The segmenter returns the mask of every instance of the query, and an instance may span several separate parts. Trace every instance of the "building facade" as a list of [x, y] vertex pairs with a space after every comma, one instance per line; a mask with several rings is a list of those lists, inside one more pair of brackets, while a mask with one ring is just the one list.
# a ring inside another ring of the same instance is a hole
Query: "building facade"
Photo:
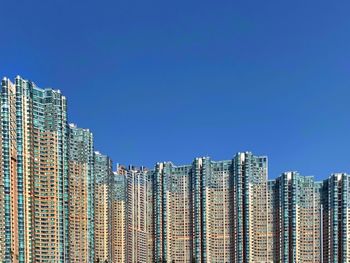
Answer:
[[191, 165], [176, 166], [169, 162], [156, 164], [154, 176], [155, 246], [155, 257], [158, 262], [198, 262], [232, 262], [233, 256], [232, 208], [232, 192], [233, 188], [232, 179], [232, 161], [224, 161], [216, 162], [207, 157], [195, 159]]
[[127, 262], [126, 259], [126, 199], [126, 180], [127, 170], [123, 167], [117, 165], [117, 172], [114, 172], [112, 177], [110, 181], [109, 192], [110, 190], [110, 200], [109, 217], [110, 215], [109, 223], [110, 227], [109, 254], [109, 262], [114, 263], [123, 263]]
[[332, 174], [328, 179], [325, 180], [322, 189], [322, 220], [323, 218], [322, 227], [322, 240], [323, 263], [344, 262], [348, 262], [350, 259], [350, 241], [349, 237], [350, 223], [350, 175], [343, 173]]
[[[192, 260], [193, 254], [193, 243], [192, 222], [193, 212], [192, 214], [191, 174], [192, 166], [190, 165], [176, 167], [170, 162], [156, 164], [154, 182], [161, 182], [154, 186], [155, 190], [155, 233], [160, 233], [155, 238], [155, 248], [156, 246], [155, 257], [158, 263], [165, 260], [168, 262], [187, 262]], [[157, 204], [158, 197], [163, 197]]]
[[321, 187], [320, 183], [314, 181], [313, 176], [302, 176], [295, 172], [286, 172], [276, 179], [277, 195], [278, 204], [276, 206], [275, 211], [278, 215], [276, 222], [276, 238], [275, 242], [278, 249], [278, 253], [275, 258], [279, 261], [284, 262], [321, 262], [321, 198], [320, 191]]
[[[312, 176], [303, 176], [296, 172], [287, 172], [273, 180], [267, 181], [268, 163], [266, 156], [256, 156], [248, 152], [236, 154], [232, 160], [224, 161], [213, 161], [207, 157], [197, 158], [189, 165], [176, 166], [170, 162], [157, 163], [154, 170], [146, 171], [142, 168], [119, 169], [118, 175], [126, 182], [124, 193], [125, 206], [119, 206], [115, 215], [125, 210], [126, 225], [125, 244], [126, 262], [278, 262], [346, 262], [347, 239], [345, 235], [348, 226], [343, 222], [339, 232], [339, 221], [345, 222], [346, 214], [348, 175], [333, 175], [323, 182], [316, 182]], [[147, 207], [144, 200], [149, 200]]]
[[43, 262], [133, 262], [183, 262], [292, 263], [296, 262], [311, 263], [321, 262], [326, 263], [350, 262], [350, 176], [345, 173], [332, 174], [325, 180], [318, 182], [311, 176], [304, 176], [296, 172], [285, 172], [273, 180], [268, 180], [268, 157], [254, 155], [250, 152], [237, 153], [231, 160], [214, 161], [208, 157], [195, 158], [190, 164], [177, 166], [170, 162], [158, 162], [153, 169], [117, 166], [116, 172], [112, 173], [112, 162], [108, 156], [94, 151], [93, 134], [88, 130], [67, 124], [67, 100], [58, 90], [38, 88], [33, 82], [17, 76], [13, 82], [6, 78], [1, 81], [0, 102], [0, 161], [0, 262]]
[[[1, 101], [1, 144], [2, 148], [1, 155], [2, 160], [1, 173], [2, 178], [1, 181], [3, 186], [2, 191], [2, 214], [4, 215], [2, 225], [3, 227], [1, 235], [4, 243], [0, 246], [5, 249], [1, 252], [2, 260], [9, 261], [14, 257], [19, 258], [19, 254], [18, 219], [18, 201], [17, 166], [17, 132], [16, 109], [16, 86], [9, 79], [5, 78], [2, 80]], [[22, 252], [23, 261], [24, 261], [24, 256]]]
[[112, 175], [112, 161], [108, 156], [104, 155], [99, 152], [94, 152], [94, 174], [95, 178], [94, 197], [94, 245], [95, 261], [102, 262], [108, 261], [109, 255], [109, 236], [110, 232], [109, 219], [109, 187], [110, 179]]
[[4, 196], [3, 200], [4, 208], [5, 243], [3, 253], [5, 261], [20, 262], [64, 262], [68, 257], [68, 247], [67, 242], [68, 234], [67, 155], [67, 122], [66, 99], [59, 91], [48, 89], [40, 89], [32, 82], [17, 76], [14, 83], [5, 77], [2, 82], [1, 99], [1, 141], [2, 149], [1, 153], [2, 163], [1, 171], [2, 177]]
[[150, 179], [150, 173], [143, 167], [138, 168], [130, 166], [126, 174], [126, 250], [126, 262], [153, 262], [154, 258], [153, 257], [153, 213], [152, 200], [153, 198], [152, 183]]
[[68, 191], [69, 197], [69, 244], [70, 252], [69, 256], [70, 262], [84, 262], [88, 263], [94, 261], [94, 186], [94, 165], [93, 136], [91, 132], [87, 129], [78, 128], [75, 124], [69, 124], [69, 174], [68, 172], [69, 181]]
[[268, 199], [267, 176], [267, 157], [263, 156], [255, 156], [249, 152], [244, 153], [237, 153], [233, 160], [233, 222], [234, 250], [235, 262], [268, 262], [268, 241], [267, 234], [268, 230], [267, 226], [268, 216]]

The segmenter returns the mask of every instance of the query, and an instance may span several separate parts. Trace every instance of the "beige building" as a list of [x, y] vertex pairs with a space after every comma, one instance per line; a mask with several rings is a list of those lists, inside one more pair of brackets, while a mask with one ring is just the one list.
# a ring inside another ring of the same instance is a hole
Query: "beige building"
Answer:
[[150, 218], [151, 220], [153, 216], [153, 212], [149, 204], [152, 202], [153, 196], [151, 185], [151, 181], [149, 179], [149, 172], [142, 167], [140, 168], [129, 167], [126, 177], [126, 195], [127, 199], [126, 208], [126, 261], [134, 263], [141, 262], [154, 262], [152, 242], [154, 233], [149, 231], [152, 229]]
[[126, 263], [126, 198], [126, 177], [127, 171], [124, 167], [118, 166], [117, 168], [117, 172], [114, 172], [113, 177], [110, 182], [110, 223], [109, 258], [109, 262], [114, 263]]
[[[156, 198], [154, 203], [156, 211], [155, 220], [155, 247], [156, 245], [155, 256], [156, 260], [165, 260], [168, 262], [191, 262], [195, 261], [204, 262], [231, 262], [233, 258], [233, 239], [231, 227], [232, 225], [232, 188], [231, 171], [232, 161], [225, 161], [215, 162], [205, 157], [195, 159], [192, 165], [175, 166], [169, 162], [156, 164], [154, 176], [155, 188], [154, 190]], [[163, 197], [158, 201], [158, 196]]]
[[249, 152], [235, 154], [233, 161], [233, 220], [234, 250], [234, 262], [269, 262], [268, 244], [269, 244], [267, 233], [268, 231], [268, 199], [267, 176], [267, 157], [263, 156], [255, 156]]
[[98, 152], [94, 152], [94, 157], [95, 186], [94, 193], [95, 191], [94, 199], [94, 212], [95, 216], [94, 219], [95, 223], [94, 230], [94, 235], [95, 261], [105, 262], [104, 261], [108, 260], [109, 254], [109, 235], [110, 231], [109, 220], [109, 181], [112, 175], [112, 166], [111, 161], [108, 156], [102, 154]]
[[1, 101], [1, 115], [2, 151], [1, 155], [3, 163], [1, 172], [4, 185], [4, 208], [7, 212], [4, 217], [5, 225], [5, 242], [4, 249], [5, 261], [20, 262], [64, 262], [68, 255], [67, 251], [68, 247], [66, 241], [67, 235], [68, 217], [66, 187], [67, 171], [66, 100], [60, 92], [50, 89], [40, 89], [33, 82], [25, 80], [17, 76], [13, 85], [6, 77], [2, 80]]
[[302, 176], [295, 172], [286, 172], [276, 179], [277, 195], [278, 201], [275, 213], [279, 215], [276, 221], [276, 232], [277, 260], [283, 262], [309, 262], [307, 263], [321, 262], [321, 200], [320, 192], [321, 184], [314, 181], [313, 176]]
[[193, 217], [192, 210], [192, 206], [190, 182], [190, 166], [181, 166], [177, 167], [170, 163], [162, 163], [160, 166], [166, 181], [166, 206], [163, 207], [164, 211], [163, 217], [167, 223], [165, 239], [163, 241], [166, 245], [165, 250], [167, 262], [188, 262], [192, 260], [193, 247], [192, 218]]
[[231, 179], [231, 169], [232, 161], [223, 161], [215, 162], [210, 160], [206, 173], [207, 177], [207, 191], [206, 195], [207, 199], [207, 258], [208, 262], [232, 262], [233, 258], [233, 239], [231, 226], [233, 221], [232, 218], [232, 191], [233, 191]]
[[93, 137], [91, 132], [87, 129], [78, 128], [73, 124], [69, 124], [69, 174], [68, 172], [69, 181], [69, 253], [70, 262], [87, 262], [85, 263], [93, 262], [94, 258], [94, 223], [93, 219], [94, 215], [94, 205], [93, 201], [94, 191], [93, 149]]

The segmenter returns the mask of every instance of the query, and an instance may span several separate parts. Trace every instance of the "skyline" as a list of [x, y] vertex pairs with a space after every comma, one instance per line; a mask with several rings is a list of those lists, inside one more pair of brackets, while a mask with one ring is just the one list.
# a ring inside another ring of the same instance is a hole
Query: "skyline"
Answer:
[[171, 160], [179, 165], [187, 162], [196, 156], [210, 156], [216, 160], [232, 158], [232, 153], [238, 151], [250, 151], [270, 157], [269, 178], [275, 178], [284, 171], [295, 170], [307, 175], [313, 175], [319, 180], [326, 178], [333, 172], [350, 172], [348, 132], [350, 125], [347, 103], [350, 93], [349, 65], [350, 49], [348, 9], [350, 4], [342, 1], [333, 6], [319, 1], [310, 1], [306, 3], [281, 3], [277, 1], [266, 2], [234, 3], [227, 2], [213, 3], [205, 1], [178, 1], [174, 3], [105, 1], [101, 4], [87, 1], [44, 3], [37, 1], [19, 4], [15, 1], [3, 3], [3, 10], [1, 28], [5, 40], [0, 43], [1, 73], [12, 79], [18, 74], [25, 78], [31, 78], [41, 87], [53, 87], [61, 90], [68, 98], [68, 114], [79, 127], [89, 128], [95, 134], [95, 145], [117, 163], [153, 166], [155, 162]]
[[[139, 167], [144, 167], [148, 169], [152, 169], [157, 163], [162, 162], [170, 162], [176, 165], [182, 166], [185, 163], [187, 163], [186, 160], [182, 163], [177, 163], [170, 160], [159, 160], [154, 162], [153, 164], [147, 165], [140, 163], [121, 163], [116, 160], [116, 161], [112, 158], [110, 154], [102, 149], [98, 148], [94, 148], [94, 152], [98, 154], [104, 154], [112, 160], [112, 170], [114, 170], [119, 166], [117, 165], [122, 165], [136, 167], [141, 166]], [[327, 179], [330, 175], [335, 174], [344, 173], [348, 173], [348, 170], [338, 171], [330, 170], [332, 171], [323, 176], [312, 174], [306, 174], [299, 170], [295, 169], [284, 169], [280, 173], [276, 175], [271, 175], [268, 171], [268, 180], [273, 180], [277, 178], [283, 174], [287, 172], [301, 172], [307, 176], [311, 176], [315, 177], [316, 181], [321, 181]], [[80, 125], [75, 121], [69, 119], [69, 114], [67, 119], [69, 127], [80, 127]], [[84, 130], [92, 134], [94, 134], [93, 130], [88, 127], [82, 127], [78, 129]], [[196, 155], [191, 158], [212, 158], [213, 156], [209, 155], [204, 155], [200, 156]], [[235, 149], [234, 152], [238, 153], [255, 152], [250, 150], [239, 150]], [[62, 93], [64, 97], [64, 91], [57, 88], [53, 88], [54, 92], [55, 91], [59, 91], [57, 92]], [[69, 100], [65, 97], [67, 104], [67, 109], [69, 113]], [[223, 158], [220, 159], [227, 160], [232, 160], [233, 156], [229, 157]], [[47, 87], [42, 87], [43, 90], [52, 88], [51, 85]], [[268, 155], [260, 152], [260, 156], [270, 156]], [[7, 79], [11, 81], [11, 78], [4, 76], [3, 79]], [[93, 136], [94, 145], [97, 137]], [[34, 85], [38, 85], [37, 82], [33, 81]], [[269, 170], [270, 172], [270, 157], [269, 158]], [[18, 75], [16, 76], [21, 78], [24, 76]], [[214, 157], [213, 160], [219, 160], [220, 158], [217, 159]], [[27, 79], [28, 81], [32, 81], [31, 79]]]
[[[176, 163], [170, 160], [159, 160], [152, 164], [147, 166], [140, 164], [126, 163], [113, 162], [113, 160], [108, 153], [103, 151], [103, 149], [99, 149], [94, 147], [95, 141], [96, 139], [92, 130], [88, 127], [81, 127], [75, 122], [69, 120], [69, 116], [67, 116], [67, 128], [72, 129], [77, 129], [89, 134], [92, 136], [91, 139], [93, 142], [91, 147], [92, 152], [97, 155], [102, 155], [106, 157], [111, 163], [111, 168], [113, 171], [118, 169], [119, 166], [128, 167], [141, 167], [152, 170], [156, 166], [160, 163], [169, 162], [176, 166], [182, 166], [186, 164], [182, 163]], [[65, 108], [69, 109], [69, 100], [60, 89], [53, 89], [49, 87], [41, 87], [35, 86], [43, 92], [53, 90], [51, 91], [56, 92], [62, 96], [66, 104]], [[30, 79], [23, 79], [23, 76], [17, 75], [15, 80], [13, 83], [11, 79], [5, 76], [1, 79], [4, 81], [10, 81], [11, 83], [14, 84], [17, 79], [27, 82], [33, 83], [33, 85], [37, 85], [37, 82], [33, 81]], [[286, 173], [294, 172], [298, 173], [303, 171], [296, 170], [290, 169], [292, 170], [285, 170], [276, 176], [270, 176], [268, 171], [267, 173], [267, 180], [274, 180], [279, 177]], [[315, 178], [317, 182], [322, 182], [320, 181], [325, 180], [334, 174], [339, 174], [346, 173], [346, 171], [333, 171], [323, 178], [318, 178], [314, 175], [304, 175], [306, 176], [310, 176]], [[198, 156], [198, 155], [191, 158], [208, 158], [212, 159], [212, 156], [209, 155], [205, 156]], [[236, 154], [241, 153], [250, 153], [253, 151], [237, 151], [232, 157]], [[233, 158], [227, 157], [222, 160], [229, 161]], [[260, 154], [261, 157], [268, 157], [268, 155], [264, 154]], [[213, 158], [213, 161], [219, 160], [214, 158]], [[270, 164], [270, 158], [268, 162]]]
[[14, 82], [4, 77], [1, 83], [1, 154], [2, 164], [0, 174], [0, 223], [0, 261], [27, 262], [220, 262], [323, 262], [346, 261], [350, 252], [348, 235], [350, 218], [349, 209], [350, 175], [345, 173], [333, 173], [320, 182], [312, 176], [305, 176], [297, 172], [284, 172], [276, 179], [268, 180], [268, 157], [246, 152], [237, 152], [231, 160], [213, 160], [209, 157], [195, 157], [191, 163], [178, 166], [170, 162], [157, 162], [152, 168], [119, 166], [113, 171], [111, 158], [94, 150], [94, 136], [89, 130], [67, 122], [67, 99], [59, 90], [41, 89], [33, 82], [17, 76]]

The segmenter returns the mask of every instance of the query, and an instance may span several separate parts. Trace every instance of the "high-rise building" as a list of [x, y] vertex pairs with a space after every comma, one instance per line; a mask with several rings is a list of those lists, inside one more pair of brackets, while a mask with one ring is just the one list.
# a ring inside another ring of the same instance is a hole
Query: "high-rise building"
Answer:
[[[1, 213], [5, 216], [2, 225], [4, 226], [1, 239], [5, 242], [0, 246], [5, 248], [1, 253], [3, 261], [11, 261], [16, 258], [18, 262], [19, 253], [18, 220], [18, 202], [17, 163], [17, 131], [16, 108], [16, 87], [9, 79], [5, 78], [2, 80], [1, 99], [1, 142], [1, 155], [2, 159], [1, 172], [3, 187], [3, 195], [1, 199], [3, 209]], [[24, 262], [24, 256], [21, 252], [22, 262]], [[27, 245], [31, 247], [31, 243]]]
[[269, 242], [267, 237], [268, 205], [267, 170], [267, 157], [254, 156], [250, 151], [245, 153], [237, 153], [233, 160], [233, 214], [232, 212], [233, 220], [234, 250], [235, 262], [268, 262], [268, 247]]
[[68, 257], [68, 246], [66, 241], [68, 237], [67, 153], [67, 124], [66, 99], [60, 92], [50, 89], [40, 89], [33, 82], [25, 80], [17, 76], [14, 84], [6, 78], [2, 79], [1, 100], [1, 144], [2, 170], [4, 189], [4, 213], [5, 235], [4, 256], [6, 262], [64, 262]]
[[278, 215], [276, 222], [276, 237], [275, 242], [278, 249], [278, 253], [277, 257], [279, 262], [321, 262], [321, 234], [320, 230], [321, 222], [321, 204], [320, 193], [321, 183], [315, 182], [313, 176], [302, 176], [295, 172], [286, 172], [276, 179], [277, 194], [278, 204], [274, 212]]
[[[2, 262], [4, 261], [5, 253], [5, 219], [4, 221], [5, 215], [4, 196], [4, 189], [3, 182], [0, 182], [1, 186], [0, 184], [0, 262]], [[0, 178], [1, 181], [3, 181], [2, 175]]]
[[110, 206], [109, 210], [110, 216], [109, 223], [110, 227], [109, 254], [109, 262], [114, 263], [123, 263], [127, 262], [126, 259], [126, 180], [127, 170], [121, 166], [117, 166], [117, 171], [113, 175], [110, 181], [109, 189], [110, 193]]
[[78, 128], [75, 124], [69, 124], [69, 171], [68, 175], [69, 179], [69, 242], [70, 253], [69, 256], [70, 262], [84, 262], [88, 263], [94, 261], [94, 172], [93, 137], [92, 133], [87, 129]]
[[279, 232], [278, 224], [280, 216], [278, 212], [279, 205], [278, 192], [278, 185], [276, 180], [269, 180], [268, 184], [267, 203], [268, 201], [267, 210], [267, 262], [280, 262], [279, 257], [279, 251], [280, 249], [278, 240], [279, 240]]
[[153, 213], [152, 201], [153, 197], [151, 174], [143, 167], [138, 168], [130, 166], [126, 174], [126, 253], [126, 262], [153, 262], [153, 229], [152, 225]]
[[207, 208], [206, 215], [206, 230], [207, 238], [206, 236], [207, 243], [206, 248], [207, 262], [232, 262], [234, 258], [232, 246], [234, 245], [232, 227], [233, 219], [232, 215], [233, 211], [232, 198], [233, 189], [232, 170], [232, 160], [228, 161], [212, 161], [206, 157], [205, 161], [207, 164], [207, 171], [202, 175], [206, 177], [206, 204]]
[[332, 175], [324, 181], [322, 192], [322, 229], [323, 233], [322, 237], [322, 247], [323, 261], [324, 263], [343, 262], [349, 262], [350, 258], [350, 183], [350, 175], [343, 173], [337, 173]]
[[198, 262], [229, 262], [233, 261], [233, 234], [232, 227], [233, 219], [232, 215], [233, 209], [232, 201], [233, 181], [233, 164], [232, 160], [228, 161], [213, 161], [207, 157], [202, 158], [197, 158], [192, 162], [191, 186], [192, 192], [193, 212], [193, 261]]
[[[68, 258], [68, 204], [67, 155], [68, 151], [67, 134], [67, 118], [66, 99], [60, 92], [49, 89], [43, 90], [37, 88], [27, 89], [26, 81], [16, 80], [16, 87], [22, 87], [21, 93], [25, 95], [29, 106], [28, 108], [23, 100], [23, 111], [29, 115], [27, 121], [25, 113], [21, 120], [29, 122], [23, 125], [33, 134], [22, 134], [22, 138], [27, 137], [33, 139], [32, 146], [27, 148], [27, 152], [23, 152], [26, 157], [28, 166], [28, 174], [33, 169], [33, 179], [26, 177], [24, 184], [28, 184], [26, 195], [30, 190], [34, 191], [32, 216], [33, 214], [32, 229], [27, 222], [27, 226], [23, 227], [27, 230], [33, 230], [34, 241], [33, 248], [34, 253], [33, 258], [33, 262], [65, 262]], [[27, 203], [28, 211], [32, 204]], [[34, 118], [30, 121], [30, 112]], [[18, 175], [18, 181], [23, 180]], [[30, 159], [30, 152], [34, 153]], [[34, 188], [31, 189], [30, 181]], [[32, 112], [30, 108], [32, 105]]]
[[142, 167], [130, 167], [117, 166], [117, 171], [112, 174], [112, 162], [107, 156], [94, 151], [92, 133], [88, 130], [67, 124], [66, 98], [57, 90], [39, 88], [32, 82], [17, 76], [13, 84], [7, 77], [1, 81], [0, 102], [0, 161], [0, 262], [40, 262], [44, 263], [55, 262], [123, 262], [207, 262], [268, 263], [279, 262], [328, 263], [350, 262], [350, 175], [343, 173], [333, 174], [323, 182], [316, 182], [312, 176], [303, 176], [296, 172], [286, 172], [273, 180], [267, 180], [268, 162], [266, 156], [256, 156], [249, 152], [237, 153], [232, 160], [214, 161], [207, 157], [195, 158], [191, 164], [177, 166], [170, 162], [157, 163], [152, 171]]
[[[2, 150], [0, 152], [1, 167], [0, 170], [0, 262], [4, 262], [5, 252], [5, 201], [4, 182], [4, 176], [3, 172], [4, 172], [2, 159]], [[0, 146], [3, 150], [2, 145], [2, 139], [0, 139]], [[0, 123], [0, 127], [2, 127], [2, 124]], [[2, 136], [1, 129], [0, 131], [0, 132]], [[1, 97], [0, 99], [0, 104], [1, 102]], [[2, 118], [0, 121], [1, 122], [2, 122]]]
[[208, 160], [204, 158], [197, 158], [192, 162], [191, 181], [193, 209], [192, 211], [193, 215], [193, 223], [192, 221], [193, 229], [193, 261], [198, 262], [207, 262], [207, 207], [207, 173], [207, 168]]
[[191, 165], [175, 166], [171, 162], [163, 163], [158, 163], [155, 168], [154, 179], [155, 203], [155, 256], [157, 261], [178, 262], [230, 262], [233, 258], [233, 254], [232, 215], [232, 161], [224, 161], [216, 162], [207, 157], [202, 158], [196, 158]]
[[157, 262], [161, 262], [165, 260], [168, 262], [187, 262], [192, 261], [193, 253], [193, 246], [192, 219], [193, 215], [192, 210], [191, 170], [192, 165], [176, 166], [169, 162], [164, 163], [157, 163], [155, 171], [155, 182], [161, 182], [155, 189], [155, 198], [162, 197], [160, 202], [155, 207], [156, 211], [160, 211], [160, 214], [155, 214], [155, 231], [159, 234], [156, 239], [156, 257]]
[[109, 185], [110, 179], [112, 175], [112, 164], [111, 160], [108, 156], [104, 155], [99, 152], [94, 152], [94, 171], [95, 175], [94, 206], [94, 229], [95, 261], [102, 262], [108, 261], [109, 253], [109, 235], [110, 231], [109, 222]]

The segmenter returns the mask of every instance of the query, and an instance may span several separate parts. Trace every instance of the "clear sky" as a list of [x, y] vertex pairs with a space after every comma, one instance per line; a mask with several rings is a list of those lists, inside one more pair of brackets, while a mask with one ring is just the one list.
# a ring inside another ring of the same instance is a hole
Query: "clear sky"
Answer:
[[302, 174], [325, 178], [331, 172], [350, 170], [350, 1], [211, 1], [207, 0], [147, 1], [117, 0], [103, 1], [19, 1], [13, 0], [1, 2], [0, 29], [0, 74], [13, 79], [17, 74], [34, 81], [40, 87], [52, 87], [60, 90], [68, 97], [69, 121], [94, 132], [96, 149], [111, 156], [115, 163], [153, 166], [154, 162], [171, 160], [176, 164], [188, 164], [196, 156], [211, 156], [214, 160], [229, 159], [238, 151], [253, 151], [256, 155], [268, 155], [270, 178], [275, 177], [285, 170], [298, 170]]

